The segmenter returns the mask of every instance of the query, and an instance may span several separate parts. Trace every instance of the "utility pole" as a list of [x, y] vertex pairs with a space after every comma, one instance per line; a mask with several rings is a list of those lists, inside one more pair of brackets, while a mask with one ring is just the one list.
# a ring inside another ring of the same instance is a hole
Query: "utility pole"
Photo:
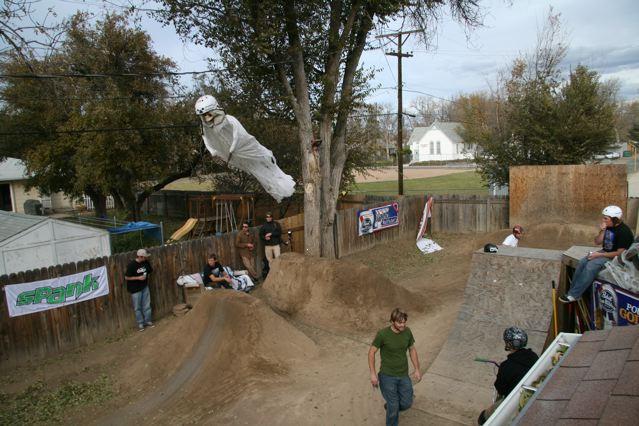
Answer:
[[412, 57], [413, 55], [409, 53], [402, 53], [402, 44], [409, 38], [407, 37], [402, 41], [402, 35], [409, 35], [413, 33], [423, 32], [420, 30], [413, 30], [409, 31], [404, 31], [393, 33], [380, 35], [375, 38], [387, 38], [391, 39], [396, 38], [397, 51], [386, 53], [386, 55], [398, 57], [398, 84], [397, 88], [398, 92], [398, 127], [396, 155], [398, 171], [398, 195], [404, 195], [403, 182], [403, 122], [402, 77], [402, 58], [407, 57]]

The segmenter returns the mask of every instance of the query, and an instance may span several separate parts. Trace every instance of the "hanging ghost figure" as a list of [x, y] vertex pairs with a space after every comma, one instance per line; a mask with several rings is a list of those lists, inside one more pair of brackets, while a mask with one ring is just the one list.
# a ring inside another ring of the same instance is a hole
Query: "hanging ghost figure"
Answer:
[[235, 117], [225, 114], [214, 97], [209, 95], [201, 96], [196, 102], [195, 107], [196, 114], [201, 118], [203, 126], [203, 139], [206, 147], [211, 154], [222, 159], [230, 166], [241, 170], [254, 176], [268, 193], [279, 203], [282, 199], [293, 195], [295, 183], [291, 176], [284, 173], [278, 166], [272, 152], [260, 144], [255, 137], [249, 134]]

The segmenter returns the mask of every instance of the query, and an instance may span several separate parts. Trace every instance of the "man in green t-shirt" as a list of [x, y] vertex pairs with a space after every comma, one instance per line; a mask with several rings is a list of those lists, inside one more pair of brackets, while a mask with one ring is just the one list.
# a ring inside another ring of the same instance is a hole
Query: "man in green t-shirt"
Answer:
[[[386, 424], [394, 426], [398, 424], [399, 412], [411, 407], [413, 400], [413, 389], [409, 374], [408, 362], [406, 355], [407, 350], [414, 368], [413, 378], [417, 382], [422, 380], [417, 352], [414, 346], [415, 341], [411, 331], [406, 325], [408, 314], [397, 308], [391, 313], [390, 326], [379, 330], [369, 350], [368, 355], [371, 383], [375, 387], [379, 387], [386, 402]], [[375, 355], [380, 349], [381, 367], [378, 375], [375, 365]]]

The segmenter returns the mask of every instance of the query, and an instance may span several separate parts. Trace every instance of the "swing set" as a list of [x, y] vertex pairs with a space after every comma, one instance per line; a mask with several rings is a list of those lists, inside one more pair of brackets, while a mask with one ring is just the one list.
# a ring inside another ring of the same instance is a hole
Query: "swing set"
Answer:
[[238, 230], [238, 225], [245, 221], [252, 223], [254, 219], [255, 207], [254, 196], [249, 194], [223, 194], [219, 195], [195, 196], [188, 199], [188, 210], [189, 218], [182, 227], [171, 236], [167, 243], [175, 242], [187, 236], [191, 239], [205, 237], [211, 235], [220, 235]]

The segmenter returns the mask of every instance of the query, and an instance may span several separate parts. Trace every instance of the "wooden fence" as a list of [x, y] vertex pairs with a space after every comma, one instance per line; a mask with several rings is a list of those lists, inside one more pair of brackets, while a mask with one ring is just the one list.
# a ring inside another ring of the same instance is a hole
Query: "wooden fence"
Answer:
[[[416, 234], [424, 207], [426, 195], [403, 197], [396, 199], [378, 196], [349, 199], [346, 206], [355, 206], [337, 211], [336, 232], [336, 253], [338, 257], [343, 257], [372, 247], [383, 242], [396, 240], [412, 233]], [[457, 233], [490, 232], [508, 227], [508, 197], [466, 196], [440, 196], [434, 196], [432, 219], [432, 231], [443, 233]], [[400, 226], [360, 237], [358, 234], [357, 211], [385, 204], [394, 201], [399, 202]], [[304, 214], [299, 214], [280, 220], [284, 234], [290, 229], [293, 233], [293, 248], [295, 252], [303, 253], [304, 223]]]
[[[78, 273], [102, 266], [107, 266], [109, 283], [109, 294], [103, 297], [38, 313], [9, 318], [4, 290], [0, 293], [0, 362], [10, 364], [20, 360], [37, 358], [100, 341], [106, 338], [119, 335], [136, 325], [129, 295], [123, 282], [127, 264], [135, 258], [135, 252], [107, 257], [14, 274], [0, 276], [0, 286], [43, 280]], [[154, 318], [160, 318], [170, 313], [173, 306], [181, 301], [176, 281], [179, 275], [202, 271], [208, 252], [215, 252], [223, 263], [239, 269], [244, 269], [234, 246], [235, 233], [220, 236], [194, 240], [149, 249], [151, 263], [155, 272], [149, 277], [149, 282]], [[257, 227], [250, 230], [258, 240]], [[262, 271], [259, 263], [256, 270]], [[259, 243], [257, 249], [263, 251]]]
[[[110, 295], [88, 301], [34, 314], [9, 318], [3, 290], [0, 295], [0, 363], [11, 363], [23, 359], [33, 359], [100, 341], [106, 338], [119, 335], [135, 326], [134, 315], [124, 283], [124, 275], [127, 265], [135, 257], [133, 252], [0, 277], [0, 286], [37, 281], [81, 272], [107, 265]], [[160, 318], [170, 313], [173, 306], [181, 301], [176, 281], [178, 276], [202, 271], [208, 252], [215, 252], [222, 263], [228, 264], [235, 268], [243, 268], [234, 244], [236, 232], [220, 236], [193, 240], [149, 249], [154, 272], [149, 280], [154, 318]], [[358, 236], [357, 210], [387, 203], [393, 199], [367, 198], [361, 206], [338, 211], [335, 226], [337, 256], [343, 257], [372, 247], [377, 244], [416, 234], [424, 206], [425, 196], [412, 196], [396, 199], [399, 204], [400, 225], [371, 235]], [[491, 231], [508, 227], [508, 199], [502, 198], [436, 196], [434, 205], [432, 223], [434, 232], [450, 233]], [[292, 232], [291, 244], [282, 246], [282, 252], [292, 251], [304, 253], [303, 214], [281, 219], [284, 243], [288, 241], [287, 230]], [[256, 253], [263, 253], [263, 246], [258, 236], [258, 228], [250, 228], [257, 242]], [[261, 272], [261, 261], [256, 261], [257, 272]]]

